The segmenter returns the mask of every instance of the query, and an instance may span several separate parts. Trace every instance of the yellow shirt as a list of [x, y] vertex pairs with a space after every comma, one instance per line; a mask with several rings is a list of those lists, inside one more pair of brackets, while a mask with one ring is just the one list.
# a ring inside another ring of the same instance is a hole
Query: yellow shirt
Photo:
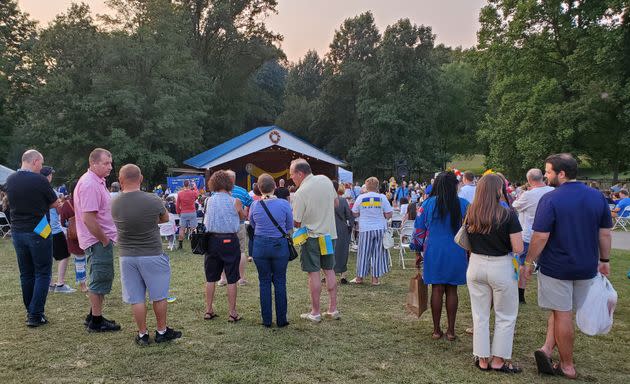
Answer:
[[309, 231], [309, 237], [318, 237], [329, 233], [332, 239], [337, 239], [334, 211], [334, 202], [337, 197], [337, 194], [330, 179], [324, 175], [315, 175], [310, 174], [305, 178], [291, 200], [293, 208], [293, 214], [295, 222], [300, 222], [302, 227], [307, 227]]

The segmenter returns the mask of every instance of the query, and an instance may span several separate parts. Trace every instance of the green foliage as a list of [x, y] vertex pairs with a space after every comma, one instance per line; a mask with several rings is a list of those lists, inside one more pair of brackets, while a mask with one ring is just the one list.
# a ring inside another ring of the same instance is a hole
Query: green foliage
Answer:
[[32, 49], [36, 39], [36, 26], [34, 22], [28, 19], [28, 16], [20, 11], [15, 0], [0, 1], [0, 155], [0, 162], [7, 161], [12, 168], [18, 164], [20, 148], [16, 148], [12, 140], [14, 133], [15, 126], [19, 124], [23, 118], [24, 113], [23, 109], [24, 101], [32, 89], [36, 85], [37, 79], [32, 57]]
[[627, 86], [629, 80], [626, 54], [628, 7], [625, 1], [614, 0], [519, 2], [492, 0], [482, 10], [480, 16], [479, 48], [485, 60], [481, 65], [488, 74], [491, 89], [488, 100], [488, 113], [479, 134], [479, 139], [487, 149], [488, 166], [502, 170], [512, 177], [521, 177], [529, 167], [542, 167], [542, 162], [548, 154], [567, 151], [587, 159], [603, 171], [611, 171], [615, 174], [630, 168], [630, 125], [625, 113], [628, 109]]
[[130, 162], [139, 164], [148, 183], [161, 183], [168, 167], [179, 166], [183, 160], [244, 130], [275, 121], [282, 109], [286, 71], [279, 61], [284, 55], [274, 44], [282, 38], [266, 30], [260, 17], [275, 10], [275, 1], [244, 0], [230, 1], [109, 0], [108, 4], [114, 12], [104, 17], [100, 25], [93, 20], [88, 6], [74, 4], [42, 31], [34, 49], [34, 67], [40, 71], [40, 82], [25, 103], [25, 117], [14, 140], [16, 146], [36, 146], [43, 151], [47, 162], [59, 169], [58, 175], [63, 180], [74, 180], [86, 169], [88, 153], [97, 146], [111, 149], [117, 166]]

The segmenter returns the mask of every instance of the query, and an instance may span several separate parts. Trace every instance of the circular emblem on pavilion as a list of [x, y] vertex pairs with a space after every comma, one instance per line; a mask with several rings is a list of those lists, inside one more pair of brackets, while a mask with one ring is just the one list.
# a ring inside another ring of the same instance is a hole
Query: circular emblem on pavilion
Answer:
[[276, 130], [274, 130], [269, 133], [269, 138], [273, 144], [277, 144], [279, 142], [281, 137], [279, 132]]

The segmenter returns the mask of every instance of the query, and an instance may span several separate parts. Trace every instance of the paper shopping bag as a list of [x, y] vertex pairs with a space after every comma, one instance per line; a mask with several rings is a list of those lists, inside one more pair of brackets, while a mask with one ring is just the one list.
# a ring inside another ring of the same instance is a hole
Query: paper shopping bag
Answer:
[[423, 279], [421, 271], [419, 271], [414, 277], [410, 279], [409, 286], [409, 293], [408, 293], [406, 306], [409, 311], [417, 315], [418, 319], [422, 314], [423, 312], [427, 310], [428, 306], [428, 288]]

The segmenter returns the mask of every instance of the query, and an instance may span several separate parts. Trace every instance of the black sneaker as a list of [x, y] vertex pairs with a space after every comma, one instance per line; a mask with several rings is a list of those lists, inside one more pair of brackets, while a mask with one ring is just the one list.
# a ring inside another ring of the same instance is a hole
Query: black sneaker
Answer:
[[165, 333], [161, 335], [156, 331], [155, 332], [155, 342], [158, 343], [170, 341], [176, 339], [181, 338], [183, 332], [179, 331], [175, 331], [174, 329], [167, 327], [166, 331]]
[[92, 320], [88, 323], [87, 330], [89, 332], [110, 332], [119, 331], [121, 328], [121, 326], [113, 321], [108, 320], [104, 318], [98, 325]]
[[148, 346], [150, 343], [149, 337], [148, 333], [140, 337], [137, 333], [135, 339], [135, 343], [140, 346]]
[[42, 325], [48, 324], [48, 321], [45, 315], [42, 314], [41, 316], [37, 317], [32, 317], [27, 319], [26, 324], [27, 326], [32, 328], [41, 326]]
[[[88, 314], [85, 319], [84, 322], [84, 326], [88, 326], [92, 319], [92, 314]], [[103, 316], [103, 321], [108, 321], [112, 323], [116, 324], [116, 321], [112, 320], [109, 320], [104, 317]]]

